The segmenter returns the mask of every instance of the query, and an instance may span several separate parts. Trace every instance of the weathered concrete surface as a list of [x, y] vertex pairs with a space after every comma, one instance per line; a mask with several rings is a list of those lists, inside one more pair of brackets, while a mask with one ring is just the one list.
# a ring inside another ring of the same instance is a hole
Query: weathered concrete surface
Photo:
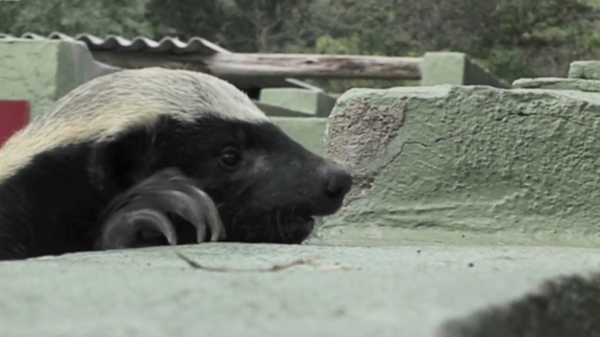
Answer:
[[568, 77], [570, 78], [591, 79], [600, 80], [600, 61], [589, 60], [587, 61], [575, 61], [571, 63], [569, 68]]
[[95, 62], [85, 44], [81, 42], [47, 41], [34, 41], [27, 39], [1, 39], [0, 44], [0, 99], [21, 99], [30, 101], [31, 110], [30, 117], [34, 117], [42, 113], [46, 108], [72, 89], [94, 78], [118, 69]]
[[443, 84], [466, 85], [487, 85], [500, 88], [507, 88], [510, 86], [502, 80], [498, 78], [486, 69], [480, 66], [472, 60], [466, 54], [455, 52], [429, 52], [424, 55], [421, 65], [421, 72], [422, 74], [421, 85], [428, 86]]
[[[68, 255], [64, 257], [0, 263], [0, 328], [2, 337], [59, 336], [163, 337], [220, 336], [226, 337], [247, 336], [329, 336], [430, 337], [442, 321], [464, 315], [492, 303], [502, 303], [533, 289], [545, 277], [597, 268], [600, 261], [600, 250], [535, 247], [469, 247], [407, 244], [401, 247], [340, 247], [214, 244], [177, 248], [183, 254], [206, 266], [249, 269], [260, 268], [318, 255], [317, 267], [299, 265], [279, 272], [212, 272], [193, 269], [176, 257], [171, 247], [117, 252]], [[322, 271], [337, 263], [348, 266], [351, 270]]]
[[327, 122], [327, 118], [311, 117], [306, 118], [290, 117], [270, 117], [271, 120], [282, 129], [285, 133], [308, 149], [320, 155], [324, 155], [324, 150], [325, 146], [324, 139]]
[[559, 243], [594, 246], [600, 244], [598, 221], [600, 217], [600, 162], [597, 157], [600, 143], [600, 95], [575, 91], [526, 89], [505, 90], [488, 87], [467, 87], [445, 85], [432, 87], [409, 87], [384, 90], [355, 89], [347, 92], [340, 98], [331, 116], [326, 136], [326, 152], [329, 157], [347, 167], [355, 177], [355, 184], [342, 211], [325, 219], [319, 235], [326, 239], [346, 240], [359, 239], [392, 240], [403, 238], [457, 242]]
[[524, 79], [519, 79], [513, 82], [513, 88], [534, 88], [556, 90], [576, 90], [588, 92], [600, 92], [600, 80], [591, 80], [572, 78], [522, 78]]
[[260, 98], [259, 102], [266, 104], [283, 107], [292, 110], [305, 113], [313, 116], [324, 117], [328, 116], [336, 103], [336, 98], [329, 95], [323, 92], [303, 89], [291, 88], [266, 88], [261, 90]]

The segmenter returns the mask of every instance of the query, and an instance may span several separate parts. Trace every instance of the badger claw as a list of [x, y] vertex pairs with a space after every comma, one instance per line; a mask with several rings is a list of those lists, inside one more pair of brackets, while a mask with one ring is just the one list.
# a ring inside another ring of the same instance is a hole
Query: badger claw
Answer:
[[205, 242], [206, 224], [211, 230], [211, 236], [210, 241], [215, 241], [226, 238], [226, 232], [219, 215], [217, 207], [212, 199], [203, 191], [187, 181], [188, 180], [179, 175], [174, 175], [168, 178], [173, 185], [180, 190], [176, 192], [187, 194], [185, 195], [191, 199], [187, 201], [192, 203], [188, 209], [195, 212], [200, 211], [193, 206], [198, 206], [202, 209], [198, 214], [190, 215], [190, 218], [194, 217], [202, 220], [194, 221], [188, 218], [187, 220], [193, 224], [194, 224], [197, 229], [197, 242]]
[[177, 244], [176, 230], [165, 214], [170, 213], [176, 214], [193, 225], [196, 229], [197, 234], [196, 241], [200, 243], [205, 241], [207, 226], [211, 229], [211, 236], [210, 241], [216, 241], [227, 236], [216, 206], [210, 197], [200, 189], [196, 187], [176, 169], [165, 169], [145, 180], [114, 200], [109, 208], [110, 216], [104, 225], [104, 231], [100, 245], [102, 249], [121, 248], [131, 247], [135, 240], [137, 233], [148, 228], [157, 230], [164, 235], [170, 245]]
[[170, 245], [177, 245], [177, 239], [175, 229], [167, 217], [161, 213], [151, 209], [143, 209], [125, 210], [125, 209], [115, 214], [106, 222], [101, 241], [101, 249], [121, 249], [133, 247], [135, 245], [137, 233], [142, 230], [149, 228], [157, 230], [164, 235]]

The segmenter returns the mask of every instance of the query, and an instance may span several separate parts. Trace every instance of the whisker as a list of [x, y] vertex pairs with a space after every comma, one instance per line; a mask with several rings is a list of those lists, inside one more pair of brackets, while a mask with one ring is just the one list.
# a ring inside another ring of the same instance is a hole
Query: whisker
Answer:
[[285, 241], [286, 239], [286, 235], [285, 230], [282, 229], [281, 218], [281, 210], [277, 210], [276, 217], [276, 223], [277, 231], [280, 237]]
[[236, 212], [232, 218], [230, 227], [234, 228], [236, 224], [236, 222], [242, 214], [242, 213], [244, 209], [243, 207]]

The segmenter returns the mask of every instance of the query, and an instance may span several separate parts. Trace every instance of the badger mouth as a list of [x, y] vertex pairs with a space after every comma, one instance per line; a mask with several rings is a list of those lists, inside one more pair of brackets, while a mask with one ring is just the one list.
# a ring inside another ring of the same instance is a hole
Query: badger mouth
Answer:
[[294, 226], [308, 226], [313, 227], [315, 223], [315, 219], [313, 216], [307, 215], [303, 215], [305, 216], [297, 216], [290, 218], [289, 223], [289, 225]]
[[316, 223], [315, 215], [309, 212], [302, 212], [297, 209], [293, 210], [281, 209], [270, 209], [257, 213], [244, 213], [246, 212], [231, 213], [225, 212], [224, 224], [228, 227], [226, 241], [253, 243], [299, 244], [301, 243], [312, 233]]
[[314, 228], [316, 222], [314, 217], [309, 215], [296, 215], [282, 222], [279, 227], [280, 237], [281, 235], [280, 241], [284, 243], [298, 244], [305, 240], [312, 232]]
[[314, 216], [306, 213], [276, 211], [272, 211], [263, 213], [259, 216], [251, 217], [247, 217], [233, 226], [234, 230], [230, 231], [233, 235], [228, 237], [227, 241], [264, 243], [285, 244], [300, 244], [312, 233], [316, 222]]

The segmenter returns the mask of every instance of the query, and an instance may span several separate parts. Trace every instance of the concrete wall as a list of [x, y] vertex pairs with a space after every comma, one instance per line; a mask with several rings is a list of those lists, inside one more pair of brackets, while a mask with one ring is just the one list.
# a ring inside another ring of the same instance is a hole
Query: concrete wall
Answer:
[[[456, 52], [429, 52], [424, 55], [421, 64], [421, 86], [428, 86], [442, 84], [467, 85], [483, 85], [501, 88], [510, 88], [509, 84], [498, 78], [486, 69], [482, 67], [465, 54]], [[328, 117], [336, 103], [336, 98], [323, 92], [294, 88], [271, 88], [262, 90], [258, 104], [267, 114], [274, 116], [320, 117]]]
[[463, 86], [441, 85], [428, 87], [408, 87], [385, 90], [354, 89], [345, 93], [332, 113], [326, 141], [326, 155], [347, 167], [355, 177], [355, 185], [342, 211], [326, 219], [320, 233], [322, 238], [332, 240], [364, 240], [391, 241], [411, 238], [420, 240], [460, 242], [600, 244], [597, 221], [600, 217], [600, 186], [598, 152], [600, 148], [600, 95], [576, 91], [527, 89], [498, 89], [485, 86]]
[[456, 52], [431, 52], [424, 55], [421, 67], [422, 75], [421, 85], [426, 86], [444, 84], [467, 85], [484, 85], [501, 88], [508, 88], [509, 84], [496, 77], [490, 72], [473, 61], [468, 55]]
[[86, 45], [80, 42], [69, 42], [49, 40], [41, 41], [34, 41], [27, 39], [2, 39], [0, 43], [0, 66], [2, 70], [0, 76], [0, 99], [28, 100], [31, 106], [30, 117], [34, 117], [43, 113], [44, 109], [68, 92], [79, 85], [95, 77], [117, 70], [117, 69], [95, 62], [88, 50]]
[[269, 88], [261, 90], [260, 103], [267, 104], [274, 106], [284, 107], [303, 114], [307, 116], [326, 117], [329, 115], [336, 102], [336, 98], [323, 92], [303, 89], [291, 88]]
[[320, 155], [324, 155], [325, 142], [324, 141], [328, 118], [305, 118], [283, 117], [271, 117], [271, 120], [290, 136], [311, 151]]
[[600, 61], [576, 61], [571, 63], [568, 74], [568, 78], [527, 78], [519, 79], [513, 82], [513, 88], [535, 88], [557, 90], [573, 90], [589, 92], [600, 92]]

